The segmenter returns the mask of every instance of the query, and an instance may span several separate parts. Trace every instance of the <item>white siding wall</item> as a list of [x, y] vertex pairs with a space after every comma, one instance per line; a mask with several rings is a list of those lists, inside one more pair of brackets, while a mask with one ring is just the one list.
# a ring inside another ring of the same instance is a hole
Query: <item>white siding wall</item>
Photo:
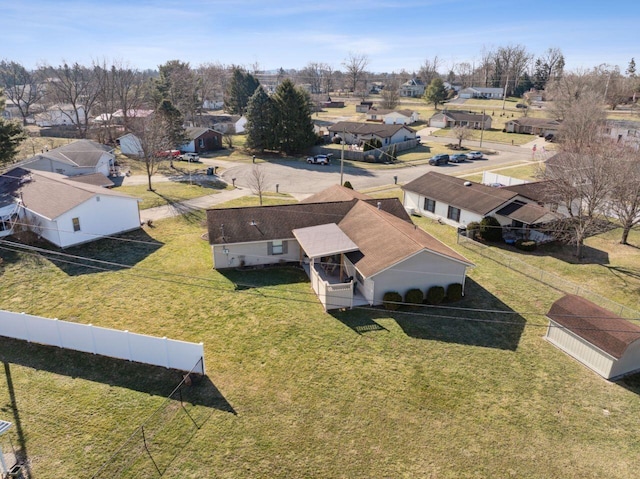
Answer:
[[611, 377], [611, 373], [615, 359], [570, 331], [560, 326], [553, 321], [550, 321], [550, 325], [547, 332], [546, 339], [553, 344], [577, 360], [607, 379]]
[[45, 157], [39, 157], [33, 161], [25, 165], [25, 167], [35, 170], [51, 172], [68, 176], [72, 176], [95, 173], [102, 173], [107, 177], [109, 174], [109, 156], [104, 154], [96, 167], [76, 167]]
[[433, 213], [424, 209], [424, 203], [425, 197], [414, 192], [405, 191], [404, 192], [404, 205], [407, 210], [413, 209], [415, 212], [423, 216], [436, 219], [441, 219], [446, 223], [457, 227], [462, 225], [466, 225], [472, 222], [478, 222], [482, 220], [483, 216], [476, 213], [470, 212], [465, 210], [461, 210], [460, 217], [460, 221], [456, 222], [447, 218], [449, 205], [440, 201], [436, 201], [435, 210]]
[[610, 373], [610, 377], [617, 377], [622, 375], [640, 370], [640, 341], [635, 341], [634, 343], [630, 344], [622, 357], [614, 363]]
[[27, 222], [33, 227], [29, 228], [46, 240], [60, 247], [60, 233], [56, 222], [38, 215], [29, 210], [22, 210], [21, 218], [26, 218]]
[[384, 123], [387, 124], [407, 124], [411, 122], [411, 119], [408, 118], [403, 115], [397, 114], [396, 115], [392, 114], [388, 114], [384, 116]]
[[453, 283], [465, 284], [466, 265], [455, 260], [444, 257], [428, 251], [422, 251], [387, 270], [372, 277], [375, 284], [373, 299], [373, 304], [381, 304], [385, 293], [389, 291], [396, 291], [403, 295], [410, 289], [415, 288], [422, 290], [424, 294], [432, 286], [441, 286], [446, 287]]
[[143, 153], [140, 141], [136, 136], [132, 135], [126, 135], [118, 139], [120, 142], [120, 147], [122, 154], [133, 156], [142, 156]]
[[293, 238], [288, 240], [282, 240], [287, 242], [287, 254], [269, 255], [267, 242], [263, 242], [223, 245], [214, 245], [212, 248], [213, 254], [214, 268], [219, 269], [240, 267], [243, 260], [245, 266], [273, 264], [277, 264], [281, 262], [293, 262], [300, 261], [301, 257], [299, 245]]

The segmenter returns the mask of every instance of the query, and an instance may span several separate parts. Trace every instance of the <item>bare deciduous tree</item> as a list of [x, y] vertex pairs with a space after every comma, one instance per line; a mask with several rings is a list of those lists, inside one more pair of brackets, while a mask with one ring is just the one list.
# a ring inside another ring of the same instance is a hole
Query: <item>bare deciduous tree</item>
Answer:
[[249, 186], [253, 194], [258, 196], [260, 206], [264, 205], [263, 204], [263, 194], [266, 189], [266, 173], [262, 167], [258, 164], [254, 164], [249, 174], [248, 181]]
[[640, 223], [640, 161], [637, 156], [637, 151], [631, 146], [627, 145], [623, 145], [617, 148], [618, 153], [611, 163], [611, 167], [613, 176], [612, 187], [608, 213], [622, 228], [621, 244], [628, 244], [628, 237], [632, 228]]
[[425, 59], [425, 60], [418, 73], [419, 76], [422, 81], [426, 85], [430, 84], [432, 80], [440, 76], [439, 71], [438, 71], [441, 65], [441, 62], [437, 55], [433, 57], [433, 60]]
[[392, 77], [386, 84], [384, 89], [382, 90], [381, 95], [382, 100], [381, 103], [381, 108], [386, 109], [392, 110], [396, 108], [399, 104], [400, 98], [399, 93], [399, 89], [400, 85], [396, 78]]
[[168, 133], [169, 127], [167, 120], [160, 114], [157, 113], [152, 116], [145, 118], [141, 118], [136, 121], [132, 130], [137, 139], [137, 144], [138, 154], [133, 157], [134, 160], [139, 161], [143, 163], [148, 177], [148, 190], [153, 192], [152, 181], [152, 177], [158, 170], [161, 163], [170, 159], [168, 152], [173, 146]]
[[13, 61], [2, 61], [0, 64], [0, 86], [4, 87], [4, 94], [18, 108], [23, 120], [23, 125], [27, 125], [27, 118], [32, 112], [32, 108], [41, 100], [43, 93], [39, 71], [28, 71], [25, 67], [18, 63]]
[[472, 132], [471, 131], [467, 126], [455, 126], [452, 130], [453, 135], [458, 141], [458, 148], [460, 149], [462, 145], [462, 141], [466, 139], [470, 138]]
[[369, 62], [369, 58], [366, 54], [358, 53], [349, 53], [348, 58], [343, 63], [350, 81], [350, 87], [353, 93], [358, 92], [358, 84], [362, 81]]

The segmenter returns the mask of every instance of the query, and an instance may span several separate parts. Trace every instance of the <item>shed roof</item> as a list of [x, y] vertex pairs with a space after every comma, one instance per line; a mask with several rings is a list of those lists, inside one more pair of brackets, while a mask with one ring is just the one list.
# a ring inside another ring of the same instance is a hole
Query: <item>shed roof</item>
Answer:
[[[426, 197], [469, 211], [484, 215], [489, 213], [517, 196], [514, 192], [501, 188], [495, 188], [432, 171], [404, 185], [402, 190], [414, 192]], [[471, 185], [465, 186], [466, 182]]]
[[548, 313], [547, 317], [617, 359], [621, 358], [631, 343], [640, 340], [640, 326], [630, 322], [599, 306], [577, 295], [566, 295], [553, 303]]

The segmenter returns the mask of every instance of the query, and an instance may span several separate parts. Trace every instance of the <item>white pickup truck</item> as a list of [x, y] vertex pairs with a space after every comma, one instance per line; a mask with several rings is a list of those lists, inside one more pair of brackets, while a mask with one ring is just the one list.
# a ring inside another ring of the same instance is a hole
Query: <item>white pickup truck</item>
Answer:
[[332, 154], [324, 154], [320, 155], [310, 156], [305, 160], [310, 164], [316, 164], [329, 165], [331, 161]]

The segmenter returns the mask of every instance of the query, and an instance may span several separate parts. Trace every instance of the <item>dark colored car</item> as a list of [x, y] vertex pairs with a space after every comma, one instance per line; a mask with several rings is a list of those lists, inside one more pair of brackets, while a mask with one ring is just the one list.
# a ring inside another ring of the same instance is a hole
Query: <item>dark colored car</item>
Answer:
[[448, 154], [438, 154], [429, 159], [429, 165], [436, 166], [438, 166], [444, 164], [448, 164], [450, 159]]
[[453, 163], [458, 163], [463, 162], [467, 160], [467, 155], [465, 154], [453, 154], [452, 156], [451, 154], [449, 161]]
[[549, 142], [553, 142], [555, 141], [555, 137], [554, 134], [548, 134], [544, 137], [545, 139], [545, 140]]

